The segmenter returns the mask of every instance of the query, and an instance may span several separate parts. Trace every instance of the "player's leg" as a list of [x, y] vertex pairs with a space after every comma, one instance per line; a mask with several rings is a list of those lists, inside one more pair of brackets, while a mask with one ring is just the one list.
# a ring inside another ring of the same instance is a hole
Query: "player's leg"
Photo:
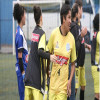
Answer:
[[22, 75], [18, 76], [17, 75], [18, 85], [18, 90], [19, 92], [20, 100], [24, 100], [24, 84]]
[[79, 67], [80, 71], [80, 87], [81, 85], [80, 92], [80, 100], [84, 100], [84, 95], [86, 83], [85, 72], [85, 67], [83, 66], [84, 67]]
[[77, 68], [75, 68], [75, 96], [77, 93], [77, 89], [78, 89], [80, 85], [79, 86], [80, 82], [80, 72], [79, 67]]
[[32, 88], [30, 88], [26, 86], [25, 87], [25, 100], [33, 100]]
[[91, 71], [92, 71], [92, 75], [94, 82], [94, 91], [95, 95], [94, 100], [99, 100], [100, 98], [99, 96], [100, 92], [100, 85], [99, 87], [100, 82], [99, 84], [100, 80], [99, 76], [100, 72], [97, 70], [97, 66], [92, 66]]
[[[67, 100], [75, 100], [75, 73], [74, 73], [71, 84], [71, 95], [68, 99], [67, 97]], [[69, 76], [70, 78], [71, 66], [71, 62], [69, 65]]]

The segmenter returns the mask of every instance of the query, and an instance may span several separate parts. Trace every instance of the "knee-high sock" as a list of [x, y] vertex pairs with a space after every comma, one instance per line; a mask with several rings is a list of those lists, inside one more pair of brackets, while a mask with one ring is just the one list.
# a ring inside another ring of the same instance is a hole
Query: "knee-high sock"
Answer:
[[84, 90], [81, 90], [80, 88], [80, 100], [84, 100]]
[[98, 100], [100, 99], [97, 99], [95, 96], [94, 100]]

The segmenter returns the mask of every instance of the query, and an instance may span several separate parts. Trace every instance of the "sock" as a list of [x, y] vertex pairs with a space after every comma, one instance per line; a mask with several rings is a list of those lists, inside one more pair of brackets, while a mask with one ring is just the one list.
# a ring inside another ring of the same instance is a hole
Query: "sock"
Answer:
[[84, 90], [81, 90], [80, 88], [80, 100], [84, 100]]
[[98, 100], [95, 96], [94, 100]]

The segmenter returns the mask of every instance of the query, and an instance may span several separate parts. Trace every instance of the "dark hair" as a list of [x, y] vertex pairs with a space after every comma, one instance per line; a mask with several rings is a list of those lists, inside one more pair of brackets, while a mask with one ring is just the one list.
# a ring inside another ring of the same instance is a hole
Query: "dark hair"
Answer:
[[16, 19], [18, 23], [20, 23], [23, 15], [24, 15], [25, 8], [17, 3], [16, 5], [15, 3], [13, 14], [15, 21]]
[[74, 3], [72, 8], [71, 13], [72, 19], [75, 17], [78, 12], [78, 4], [76, 3]]
[[70, 4], [69, 6], [69, 1], [67, 0], [65, 0], [65, 4], [63, 4], [63, 5], [60, 12], [61, 24], [63, 24], [63, 16], [66, 20], [66, 16], [69, 12], [70, 10], [71, 12]]
[[95, 15], [93, 22], [94, 31], [99, 31], [99, 13]]
[[33, 9], [34, 13], [34, 17], [36, 24], [39, 24], [40, 22], [40, 17], [42, 14], [41, 8], [38, 6], [34, 6]]
[[80, 8], [83, 6], [82, 0], [74, 0], [76, 1], [74, 2], [78, 4]]

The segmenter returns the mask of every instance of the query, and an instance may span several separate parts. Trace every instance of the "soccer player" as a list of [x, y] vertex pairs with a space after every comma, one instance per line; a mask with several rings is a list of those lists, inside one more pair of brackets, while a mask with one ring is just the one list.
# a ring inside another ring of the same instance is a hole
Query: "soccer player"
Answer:
[[34, 12], [34, 17], [36, 24], [36, 26], [33, 31], [32, 35], [31, 44], [31, 48], [29, 57], [28, 66], [26, 71], [25, 80], [25, 100], [42, 100], [43, 98], [45, 83], [44, 85], [45, 79], [45, 64], [46, 64], [44, 60], [45, 59], [51, 60], [51, 61], [56, 63], [57, 57], [54, 55], [50, 55], [50, 53], [47, 53], [46, 50], [46, 38], [45, 33], [42, 28], [43, 21], [42, 16], [42, 12], [40, 7], [38, 6], [34, 6], [33, 10]]
[[[84, 38], [82, 38], [80, 49], [78, 50], [77, 65], [79, 68], [78, 67], [75, 71], [75, 84], [76, 82], [75, 86], [76, 90], [75, 92], [77, 93], [77, 89], [81, 86], [80, 91], [80, 100], [84, 100], [84, 93], [86, 84], [85, 73], [84, 60], [85, 62], [85, 48], [89, 48], [87, 49], [91, 50], [91, 46], [85, 43]], [[79, 6], [79, 14], [80, 15], [78, 18], [79, 34], [82, 32], [81, 31], [81, 24], [80, 20], [82, 17], [82, 0], [76, 0], [75, 3], [77, 3]], [[84, 31], [87, 31], [86, 27], [85, 29], [84, 27]]]
[[[76, 54], [78, 57], [78, 52], [80, 48], [82, 39], [86, 34], [87, 33], [86, 29], [83, 28], [80, 34], [79, 33], [78, 19], [79, 15], [79, 7], [77, 3], [74, 3], [72, 7], [71, 14], [72, 19], [70, 32], [72, 33], [75, 39], [76, 50]], [[70, 98], [67, 99], [70, 100], [75, 100], [75, 74], [74, 74], [71, 85], [71, 90], [72, 92]], [[76, 64], [75, 68], [76, 67], [75, 69], [77, 69], [78, 66], [77, 65], [77, 60], [75, 66]], [[71, 63], [69, 66], [69, 72], [70, 74], [71, 65], [70, 67]]]
[[94, 33], [92, 43], [91, 56], [91, 60], [92, 68], [91, 66], [92, 75], [94, 82], [94, 90], [95, 96], [94, 100], [100, 100], [100, 34], [99, 25], [100, 27], [99, 18], [99, 14], [95, 14], [97, 15], [95, 16], [93, 21]]
[[[50, 53], [54, 53], [57, 57], [58, 58], [56, 62], [57, 62], [57, 64], [53, 63], [52, 68], [50, 80], [49, 98], [49, 100], [66, 100], [68, 95], [69, 97], [71, 93], [71, 83], [75, 68], [76, 52], [75, 45], [75, 41], [73, 36], [70, 32], [71, 16], [71, 9], [69, 5], [69, 4], [68, 0], [62, 7], [60, 13], [61, 22], [61, 26], [56, 28], [57, 29], [54, 29], [51, 35], [47, 46], [49, 50]], [[69, 79], [68, 81], [69, 65], [69, 60], [71, 60], [71, 74]]]
[[25, 19], [26, 19], [25, 15], [25, 11], [24, 7], [18, 4], [15, 4], [13, 14], [15, 20], [17, 20], [18, 24], [18, 26], [16, 32], [15, 42], [16, 54], [16, 61], [17, 59], [16, 66], [16, 71], [18, 84], [18, 88], [19, 92], [20, 100], [24, 100], [24, 80], [23, 82], [24, 78], [26, 69], [28, 60], [28, 54], [27, 43], [22, 29], [25, 24]]

